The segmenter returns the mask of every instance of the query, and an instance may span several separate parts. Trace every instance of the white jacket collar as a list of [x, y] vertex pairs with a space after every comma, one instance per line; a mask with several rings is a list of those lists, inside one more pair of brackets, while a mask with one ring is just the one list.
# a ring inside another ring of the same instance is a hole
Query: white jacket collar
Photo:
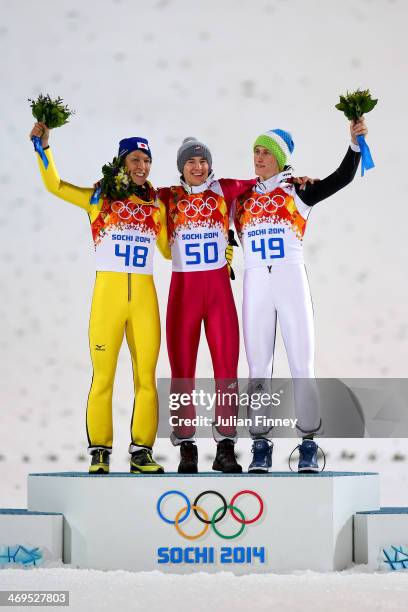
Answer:
[[292, 172], [291, 168], [286, 169], [262, 182], [258, 176], [256, 186], [255, 188], [258, 193], [268, 193], [274, 190], [278, 185], [287, 187], [289, 181], [292, 177]]
[[211, 172], [208, 177], [206, 181], [200, 185], [196, 186], [191, 186], [187, 184], [185, 180], [181, 176], [180, 181], [182, 186], [188, 194], [196, 194], [201, 193], [211, 188], [211, 185], [214, 181], [214, 172]]

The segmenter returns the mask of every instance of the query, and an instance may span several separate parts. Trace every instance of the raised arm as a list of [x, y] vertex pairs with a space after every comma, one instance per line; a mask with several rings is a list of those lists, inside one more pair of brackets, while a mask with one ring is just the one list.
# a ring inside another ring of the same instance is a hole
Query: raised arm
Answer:
[[361, 156], [360, 150], [356, 139], [358, 135], [368, 133], [365, 123], [363, 118], [357, 122], [352, 122], [350, 128], [352, 139], [351, 144], [339, 167], [331, 174], [327, 177], [319, 181], [312, 183], [307, 183], [304, 185], [295, 185], [296, 192], [300, 199], [308, 206], [312, 206], [332, 195], [350, 183], [354, 178], [357, 171]]
[[45, 169], [44, 165], [38, 156], [38, 162], [42, 178], [46, 189], [58, 197], [82, 208], [89, 213], [92, 209], [90, 203], [90, 199], [93, 192], [93, 188], [85, 188], [76, 186], [61, 180], [55, 165], [54, 159], [49, 144], [49, 130], [44, 124], [36, 123], [29, 136], [40, 136], [42, 139], [42, 144], [47, 158], [49, 162], [47, 169]]

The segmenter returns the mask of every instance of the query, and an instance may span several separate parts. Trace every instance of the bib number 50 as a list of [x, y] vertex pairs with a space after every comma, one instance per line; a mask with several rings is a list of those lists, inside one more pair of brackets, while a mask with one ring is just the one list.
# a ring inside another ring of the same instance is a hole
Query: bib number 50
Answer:
[[133, 253], [131, 253], [132, 249], [131, 245], [126, 245], [124, 251], [120, 252], [120, 245], [115, 243], [115, 256], [124, 258], [124, 263], [127, 268], [130, 264], [132, 258], [132, 267], [145, 267], [148, 253], [148, 248], [141, 246], [133, 246]]
[[186, 262], [187, 265], [198, 265], [202, 263], [202, 261], [207, 264], [212, 263], [216, 263], [218, 260], [218, 246], [216, 242], [207, 242], [203, 244], [197, 243], [189, 243], [185, 244], [185, 248]]

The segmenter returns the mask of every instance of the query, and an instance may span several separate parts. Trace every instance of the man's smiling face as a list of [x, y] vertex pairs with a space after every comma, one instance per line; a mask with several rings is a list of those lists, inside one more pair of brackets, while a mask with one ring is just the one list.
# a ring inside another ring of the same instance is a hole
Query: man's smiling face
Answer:
[[134, 151], [126, 156], [125, 161], [125, 165], [128, 172], [131, 178], [134, 183], [140, 186], [144, 184], [148, 177], [150, 172], [151, 164], [151, 160], [149, 156], [141, 151]]
[[200, 185], [206, 181], [209, 175], [210, 168], [208, 163], [206, 159], [200, 156], [196, 156], [189, 159], [185, 164], [183, 170], [183, 174], [184, 178], [188, 185], [192, 186], [196, 186]]

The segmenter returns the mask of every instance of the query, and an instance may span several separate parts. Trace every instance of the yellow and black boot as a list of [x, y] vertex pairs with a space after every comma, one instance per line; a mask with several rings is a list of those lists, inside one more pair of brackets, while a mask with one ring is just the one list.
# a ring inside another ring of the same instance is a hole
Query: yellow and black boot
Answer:
[[164, 473], [164, 468], [155, 461], [152, 456], [152, 450], [145, 448], [143, 448], [136, 451], [131, 454], [130, 467], [130, 473], [145, 473], [149, 474], [160, 473]]
[[109, 468], [110, 454], [107, 449], [96, 449], [91, 453], [92, 457], [91, 464], [89, 468], [89, 473], [94, 474], [109, 474]]

